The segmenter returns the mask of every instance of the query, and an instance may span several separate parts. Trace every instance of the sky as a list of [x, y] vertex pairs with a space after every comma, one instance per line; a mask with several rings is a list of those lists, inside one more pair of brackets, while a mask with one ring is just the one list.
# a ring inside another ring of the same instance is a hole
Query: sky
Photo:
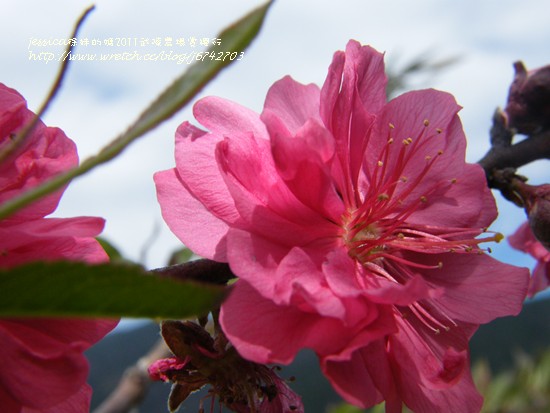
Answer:
[[[278, 0], [271, 8], [261, 32], [241, 60], [225, 70], [197, 96], [217, 95], [232, 100], [260, 112], [268, 87], [287, 73], [300, 82], [322, 84], [334, 52], [345, 48], [347, 41], [352, 38], [386, 53], [387, 64], [396, 69], [422, 54], [436, 59], [459, 58], [456, 63], [434, 75], [417, 77], [412, 84], [415, 88], [431, 87], [452, 93], [463, 108], [461, 116], [468, 141], [467, 159], [470, 163], [479, 160], [488, 149], [488, 131], [494, 109], [505, 104], [509, 85], [513, 76], [513, 61], [522, 60], [529, 69], [550, 63], [550, 30], [546, 0], [414, 0], [380, 0], [300, 1]], [[173, 167], [174, 132], [181, 122], [193, 119], [190, 106], [132, 145], [117, 159], [72, 182], [54, 215], [59, 216], [101, 216], [107, 219], [104, 235], [128, 258], [141, 262], [148, 268], [165, 266], [170, 253], [182, 245], [162, 221], [152, 178], [154, 172]], [[81, 160], [94, 154], [128, 126], [147, 105], [188, 66], [172, 61], [73, 61], [62, 89], [44, 119], [48, 125], [61, 127], [77, 144]], [[118, 45], [80, 46], [74, 51], [83, 53], [152, 52], [191, 52], [205, 49], [187, 44], [183, 46], [141, 46], [141, 39], [215, 38], [222, 29], [263, 2], [256, 0], [160, 0], [155, 2], [139, 0], [96, 0], [96, 7], [82, 27], [79, 37], [104, 43], [110, 39], [127, 39], [138, 44], [124, 47], [121, 40]], [[54, 63], [32, 59], [41, 52], [61, 53], [62, 47], [32, 45], [33, 39], [49, 41], [68, 38], [78, 17], [90, 4], [88, 0], [1, 0], [0, 25], [0, 82], [18, 90], [27, 100], [30, 108], [36, 110], [46, 94], [58, 68]], [[510, 235], [525, 218], [524, 212], [496, 195], [500, 214], [492, 229]], [[506, 262], [530, 267], [534, 263], [526, 255], [512, 250], [505, 241], [492, 247], [494, 257]], [[533, 184], [545, 183], [548, 166], [542, 161], [520, 170]]]

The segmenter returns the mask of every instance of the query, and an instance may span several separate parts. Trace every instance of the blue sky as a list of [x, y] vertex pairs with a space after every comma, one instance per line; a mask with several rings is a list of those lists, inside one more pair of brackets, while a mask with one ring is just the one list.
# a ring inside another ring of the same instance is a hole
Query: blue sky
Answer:
[[[240, 62], [230, 67], [201, 92], [201, 96], [216, 95], [233, 100], [260, 112], [265, 94], [272, 83], [288, 73], [300, 82], [322, 84], [333, 52], [342, 49], [351, 37], [386, 53], [388, 63], [397, 67], [420, 54], [427, 53], [435, 58], [460, 57], [458, 62], [436, 76], [416, 79], [415, 87], [432, 87], [451, 92], [464, 108], [461, 115], [469, 143], [467, 157], [473, 163], [488, 150], [488, 130], [494, 107], [504, 105], [513, 72], [512, 63], [522, 59], [530, 69], [550, 62], [550, 28], [545, 0], [486, 0], [482, 2], [475, 0], [386, 0], [298, 1], [280, 0], [273, 5], [261, 33]], [[149, 248], [144, 263], [151, 268], [165, 265], [168, 255], [181, 244], [162, 223], [151, 174], [173, 166], [173, 135], [178, 124], [193, 117], [188, 107], [171, 120], [144, 137], [111, 163], [74, 182], [67, 191], [57, 212], [58, 216], [95, 215], [107, 218], [105, 235], [129, 257], [138, 260], [145, 244], [153, 232], [158, 233]], [[142, 109], [186, 67], [172, 62], [97, 62], [77, 61], [72, 64], [63, 89], [45, 119], [48, 124], [61, 127], [78, 145], [81, 159], [91, 155], [126, 128]], [[226, 25], [262, 2], [249, 0], [211, 0], [161, 1], [99, 0], [79, 34], [90, 39], [177, 37], [214, 37]], [[0, 47], [3, 63], [0, 68], [0, 81], [19, 90], [27, 99], [31, 108], [37, 109], [58, 68], [52, 63], [29, 60], [29, 52], [42, 51], [62, 52], [60, 47], [29, 47], [30, 38], [67, 38], [77, 17], [90, 3], [86, 1], [3, 0], [0, 18]], [[492, 229], [509, 235], [525, 218], [523, 211], [502, 201], [496, 194], [501, 214]], [[493, 247], [494, 256], [506, 262], [529, 266], [533, 263], [526, 255], [511, 250], [504, 242]], [[520, 170], [535, 183], [545, 183], [547, 166], [541, 162]], [[92, 50], [105, 53], [129, 50], [104, 46]], [[144, 53], [170, 49], [136, 48], [130, 48]], [[81, 48], [75, 52], [89, 51]]]

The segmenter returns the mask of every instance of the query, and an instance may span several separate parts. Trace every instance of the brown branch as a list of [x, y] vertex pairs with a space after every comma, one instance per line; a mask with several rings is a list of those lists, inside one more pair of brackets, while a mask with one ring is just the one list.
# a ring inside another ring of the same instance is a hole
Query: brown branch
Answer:
[[522, 141], [516, 144], [508, 146], [493, 146], [485, 156], [478, 162], [484, 169], [489, 177], [494, 170], [500, 170], [508, 168], [518, 168], [536, 160], [545, 159], [550, 159], [550, 130], [546, 130]]
[[200, 260], [191, 261], [166, 267], [155, 269], [151, 271], [154, 275], [175, 278], [182, 280], [192, 280], [202, 282], [224, 285], [235, 276], [231, 271], [227, 263], [222, 263], [206, 259], [198, 259]]
[[168, 357], [171, 353], [163, 339], [160, 339], [148, 353], [137, 361], [136, 364], [126, 370], [118, 385], [108, 398], [92, 413], [127, 413], [131, 412], [133, 408], [139, 405], [145, 397], [151, 382], [147, 369], [150, 364], [159, 359]]

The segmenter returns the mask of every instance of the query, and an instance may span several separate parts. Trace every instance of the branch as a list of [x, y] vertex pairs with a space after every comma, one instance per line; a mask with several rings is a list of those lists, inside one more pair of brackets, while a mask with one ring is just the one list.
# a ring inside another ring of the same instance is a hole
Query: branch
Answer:
[[163, 339], [159, 340], [150, 351], [136, 362], [136, 364], [126, 370], [119, 384], [111, 394], [93, 413], [130, 413], [134, 407], [138, 406], [145, 397], [151, 382], [147, 369], [150, 364], [157, 360], [168, 357], [171, 353]]
[[550, 129], [534, 135], [516, 144], [508, 146], [493, 146], [489, 151], [477, 164], [482, 165], [489, 178], [494, 170], [510, 168], [518, 168], [536, 160], [545, 159], [550, 159]]

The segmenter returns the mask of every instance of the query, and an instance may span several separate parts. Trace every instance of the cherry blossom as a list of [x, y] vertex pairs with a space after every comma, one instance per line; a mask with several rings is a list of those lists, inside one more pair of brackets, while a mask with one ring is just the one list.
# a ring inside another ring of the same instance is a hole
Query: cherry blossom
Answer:
[[[53, 319], [14, 319], [0, 319], [0, 341], [2, 348], [0, 355], [0, 405], [4, 413], [80, 413], [88, 409], [91, 393], [90, 387], [86, 384], [88, 365], [83, 352], [106, 334], [116, 325], [116, 321], [100, 320]], [[34, 261], [75, 260], [93, 263], [104, 262], [109, 258], [94, 238], [103, 230], [104, 219], [88, 217], [66, 218], [44, 218], [55, 210], [63, 191], [59, 191], [38, 201], [0, 222], [0, 268], [9, 268]], [[41, 183], [58, 173], [76, 165], [78, 161], [75, 144], [59, 129], [47, 127], [40, 121], [27, 138], [0, 166], [0, 202], [6, 201]], [[25, 99], [17, 92], [0, 83], [0, 152], [6, 149], [20, 130], [33, 119], [34, 114], [27, 109]]]
[[221, 322], [225, 334], [242, 356], [257, 363], [291, 363], [298, 351], [306, 347], [316, 352], [325, 375], [343, 398], [357, 406], [368, 407], [385, 400], [387, 412], [401, 412], [403, 402], [416, 412], [478, 412], [483, 402], [471, 380], [467, 343], [479, 325], [520, 311], [528, 283], [528, 271], [495, 261], [480, 244], [503, 238], [486, 230], [498, 213], [481, 167], [465, 163], [466, 140], [457, 112], [461, 109], [451, 95], [433, 89], [406, 93], [387, 103], [383, 54], [351, 40], [344, 51], [336, 52], [322, 88], [299, 83], [288, 76], [275, 83], [268, 92], [262, 114], [217, 97], [205, 97], [194, 105], [194, 116], [209, 132], [185, 122], [176, 131], [176, 168], [155, 174], [158, 198], [165, 221], [184, 244], [203, 257], [228, 263], [238, 278], [227, 301], [222, 305]]

